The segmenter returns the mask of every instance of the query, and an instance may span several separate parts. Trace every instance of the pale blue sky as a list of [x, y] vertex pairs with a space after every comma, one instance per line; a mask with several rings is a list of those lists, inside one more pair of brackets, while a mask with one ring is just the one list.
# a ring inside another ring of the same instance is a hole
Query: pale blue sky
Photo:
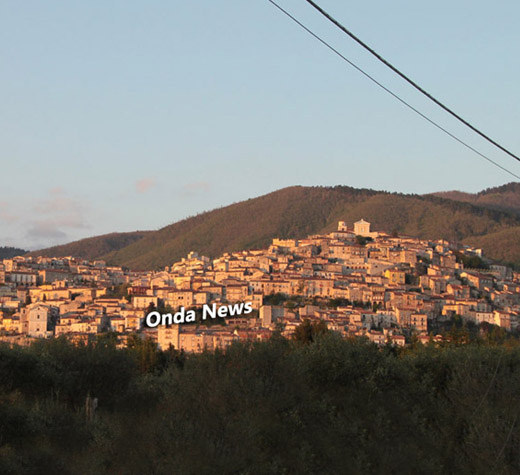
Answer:
[[[416, 193], [453, 189], [474, 191], [512, 181], [512, 177], [491, 166], [422, 120], [359, 74], [294, 25], [265, 0], [190, 1], [38, 1], [0, 0], [0, 244], [35, 248], [107, 232], [157, 228], [196, 213], [293, 185], [344, 185]], [[520, 1], [358, 1], [320, 0], [321, 5], [424, 87], [513, 151], [520, 153], [519, 21]], [[520, 174], [520, 165], [471, 134], [425, 100], [317, 14], [302, 0], [283, 0], [279, 2], [345, 54], [406, 99], [500, 163]]]

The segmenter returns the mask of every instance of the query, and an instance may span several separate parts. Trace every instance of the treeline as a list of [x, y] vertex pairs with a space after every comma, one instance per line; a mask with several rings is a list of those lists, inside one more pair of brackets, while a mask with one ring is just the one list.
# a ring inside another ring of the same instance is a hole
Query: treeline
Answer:
[[14, 257], [23, 255], [27, 253], [28, 251], [19, 248], [13, 247], [0, 246], [0, 259], [10, 259]]
[[150, 232], [146, 231], [133, 231], [135, 232], [117, 233], [112, 233], [83, 239], [69, 243], [55, 246], [31, 252], [30, 255], [35, 256], [57, 257], [70, 256], [90, 260], [96, 260], [109, 253], [130, 245], [146, 236]]
[[[187, 356], [174, 350], [160, 353], [152, 342], [132, 337], [129, 349], [117, 350], [113, 335], [106, 335], [93, 345], [74, 346], [61, 339], [38, 342], [27, 348], [0, 346], [0, 473], [93, 473], [217, 474], [344, 473], [516, 473], [520, 472], [520, 408], [516, 402], [520, 389], [520, 348], [514, 340], [506, 344], [485, 343], [439, 347], [417, 345], [403, 349], [377, 347], [362, 340], [347, 340], [318, 328], [305, 328], [296, 342], [275, 335], [270, 341], [233, 344], [228, 350]], [[86, 402], [96, 399], [98, 407], [86, 410]]]

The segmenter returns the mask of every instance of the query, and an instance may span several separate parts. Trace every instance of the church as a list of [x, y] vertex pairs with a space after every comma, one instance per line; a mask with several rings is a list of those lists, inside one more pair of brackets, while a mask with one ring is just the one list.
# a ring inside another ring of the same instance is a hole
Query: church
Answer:
[[[354, 228], [353, 233], [360, 236], [367, 237], [375, 238], [380, 234], [377, 232], [370, 232], [371, 223], [363, 219], [361, 219], [354, 223]], [[338, 221], [338, 232], [352, 232], [348, 227], [344, 221]]]

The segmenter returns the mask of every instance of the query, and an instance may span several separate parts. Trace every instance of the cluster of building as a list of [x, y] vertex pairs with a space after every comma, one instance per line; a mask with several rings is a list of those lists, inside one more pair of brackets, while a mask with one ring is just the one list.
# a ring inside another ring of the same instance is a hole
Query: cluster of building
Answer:
[[[339, 222], [337, 231], [304, 239], [274, 239], [268, 249], [231, 252], [212, 260], [195, 252], [161, 271], [135, 272], [98, 261], [91, 262], [71, 257], [57, 258], [20, 256], [0, 262], [0, 340], [24, 345], [36, 338], [48, 338], [64, 335], [74, 341], [88, 341], [107, 331], [117, 332], [119, 344], [124, 345], [129, 335], [136, 333], [155, 340], [161, 349], [174, 348], [192, 352], [225, 347], [234, 341], [244, 339], [268, 339], [275, 331], [289, 337], [305, 319], [324, 321], [328, 328], [347, 336], [365, 336], [375, 343], [405, 345], [405, 336], [413, 332], [422, 340], [429, 341], [432, 328], [456, 315], [479, 324], [484, 322], [512, 330], [518, 326], [520, 310], [520, 275], [507, 266], [490, 265], [485, 270], [464, 268], [461, 256], [482, 256], [480, 250], [443, 241], [432, 241], [371, 231], [370, 223], [360, 219], [351, 230], [344, 222]], [[226, 305], [248, 301], [254, 310], [248, 315], [234, 315], [209, 325], [205, 322], [147, 328], [144, 317], [153, 310], [171, 314], [182, 308], [199, 309], [209, 304]]]

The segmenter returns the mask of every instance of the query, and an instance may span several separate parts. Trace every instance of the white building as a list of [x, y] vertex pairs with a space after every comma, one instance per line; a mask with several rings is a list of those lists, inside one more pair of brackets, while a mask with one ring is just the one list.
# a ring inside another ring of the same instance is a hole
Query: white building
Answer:
[[360, 220], [354, 223], [354, 233], [359, 236], [375, 238], [378, 236], [378, 232], [372, 232], [370, 231], [371, 223], [366, 221], [363, 219]]
[[370, 228], [371, 224], [363, 219], [360, 220], [354, 223], [354, 231], [356, 235], [365, 236], [369, 237], [370, 233]]
[[49, 306], [38, 303], [33, 305], [27, 309], [26, 317], [27, 321], [27, 335], [34, 337], [48, 337], [53, 335], [52, 322], [52, 314], [51, 309]]

